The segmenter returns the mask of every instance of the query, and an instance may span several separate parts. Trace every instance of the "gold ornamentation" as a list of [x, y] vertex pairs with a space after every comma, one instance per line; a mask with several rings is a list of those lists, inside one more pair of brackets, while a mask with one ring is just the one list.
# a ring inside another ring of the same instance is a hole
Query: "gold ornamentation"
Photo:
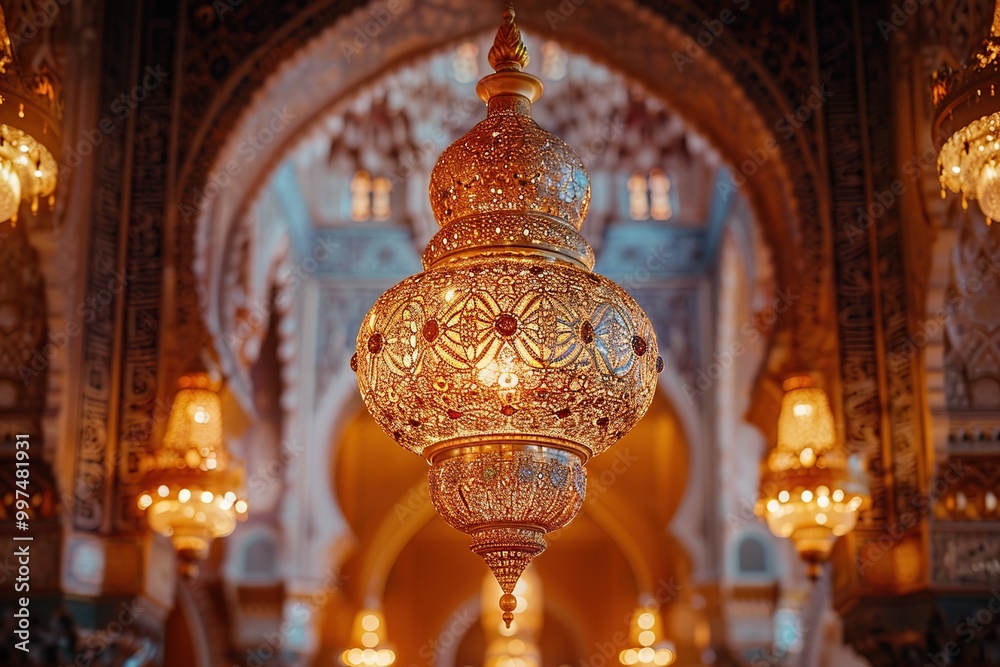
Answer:
[[649, 407], [662, 363], [650, 321], [636, 303], [615, 283], [591, 272], [594, 252], [579, 233], [589, 206], [590, 184], [581, 160], [564, 142], [540, 128], [530, 117], [531, 103], [542, 93], [541, 81], [521, 71], [527, 57], [509, 5], [490, 57], [497, 71], [481, 80], [476, 90], [487, 103], [488, 117], [443, 152], [431, 175], [429, 197], [440, 229], [422, 256], [425, 271], [394, 286], [377, 300], [360, 327], [353, 365], [366, 406], [383, 429], [399, 444], [429, 460], [431, 499], [448, 524], [472, 535], [472, 550], [484, 558], [505, 592], [500, 602], [505, 623], [513, 620], [512, 591], [524, 567], [545, 548], [544, 534], [567, 524], [579, 512], [585, 492], [584, 462], [612, 445], [633, 427]]
[[945, 67], [934, 75], [932, 82], [932, 94], [935, 110], [933, 137], [940, 150], [938, 168], [944, 198], [946, 189], [962, 195], [963, 209], [969, 200], [977, 200], [989, 224], [1000, 216], [1000, 101], [998, 97], [1000, 80], [1000, 1], [996, 6], [991, 32], [961, 70]]
[[21, 201], [29, 201], [32, 213], [37, 212], [41, 201], [48, 197], [50, 206], [54, 203], [51, 197], [55, 190], [58, 172], [56, 160], [60, 145], [59, 128], [60, 108], [51, 79], [42, 74], [31, 78], [23, 77], [15, 58], [2, 9], [0, 9], [0, 221], [10, 219], [16, 221]]
[[529, 63], [530, 59], [527, 49], [523, 42], [520, 31], [515, 22], [515, 13], [512, 2], [507, 2], [503, 14], [503, 20], [488, 55], [489, 62], [496, 72], [509, 71], [523, 71]]
[[766, 517], [769, 528], [775, 535], [792, 540], [799, 554], [810, 566], [810, 576], [817, 577], [819, 563], [828, 560], [835, 540], [854, 529], [861, 507], [870, 501], [864, 474], [856, 460], [850, 460], [837, 442], [832, 413], [826, 392], [815, 386], [807, 375], [787, 379], [778, 424], [778, 441], [763, 470], [757, 513]]
[[149, 525], [154, 531], [171, 538], [186, 575], [196, 573], [196, 562], [207, 557], [212, 540], [232, 534], [237, 521], [245, 518], [248, 503], [238, 495], [243, 487], [243, 471], [232, 459], [223, 439], [222, 428], [221, 400], [216, 387], [205, 373], [182, 376], [170, 413], [166, 433], [151, 462], [151, 469], [143, 479], [148, 489], [138, 497], [138, 507], [146, 512]]

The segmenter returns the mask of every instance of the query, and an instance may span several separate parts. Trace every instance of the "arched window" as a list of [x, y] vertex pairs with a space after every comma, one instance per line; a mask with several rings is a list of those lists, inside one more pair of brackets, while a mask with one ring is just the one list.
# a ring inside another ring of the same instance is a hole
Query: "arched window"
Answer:
[[632, 173], [628, 181], [629, 205], [629, 214], [632, 220], [645, 220], [649, 218], [649, 210], [648, 183], [646, 177], [637, 171]]
[[649, 179], [650, 201], [650, 214], [653, 219], [659, 221], [664, 221], [669, 220], [672, 216], [672, 209], [670, 199], [671, 182], [662, 169], [656, 168], [651, 171]]
[[632, 220], [648, 220], [665, 221], [670, 220], [672, 216], [671, 189], [672, 185], [670, 180], [662, 168], [654, 168], [649, 173], [648, 177], [637, 171], [633, 172], [628, 181], [629, 205], [629, 215]]
[[350, 211], [351, 219], [357, 221], [365, 221], [371, 218], [372, 213], [371, 208], [372, 181], [370, 175], [365, 170], [359, 170], [354, 176], [351, 182], [350, 207]]
[[769, 572], [766, 550], [764, 545], [759, 538], [752, 536], [748, 536], [743, 539], [739, 545], [738, 554], [738, 570], [740, 574], [765, 574]]
[[392, 188], [392, 184], [388, 178], [380, 176], [374, 179], [372, 199], [372, 218], [377, 221], [386, 221], [390, 219], [391, 214], [390, 195]]
[[359, 170], [353, 177], [350, 190], [350, 216], [353, 221], [388, 221], [391, 216], [391, 199], [392, 183], [387, 177], [379, 176], [373, 179], [367, 171]]
[[261, 536], [246, 545], [244, 552], [244, 574], [252, 576], [269, 576], [275, 574], [277, 561], [276, 545], [270, 537]]

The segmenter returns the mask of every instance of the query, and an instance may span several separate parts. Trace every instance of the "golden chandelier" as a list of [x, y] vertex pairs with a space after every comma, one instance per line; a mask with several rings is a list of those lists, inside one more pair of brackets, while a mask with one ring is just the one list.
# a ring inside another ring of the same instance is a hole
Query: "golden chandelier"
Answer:
[[429, 196], [440, 229], [423, 252], [424, 271], [392, 287], [376, 301], [361, 325], [351, 363], [367, 408], [386, 433], [402, 446], [428, 460], [431, 501], [448, 524], [472, 536], [471, 549], [486, 561], [504, 592], [499, 602], [507, 625], [517, 604], [512, 591], [522, 571], [546, 546], [544, 534], [567, 525], [578, 513], [586, 492], [586, 460], [608, 449], [635, 425], [649, 407], [663, 363], [650, 322], [638, 305], [616, 284], [592, 271], [595, 254], [580, 233], [590, 201], [590, 180], [579, 157], [561, 139], [541, 129], [531, 118], [531, 104], [543, 93], [541, 80], [524, 72], [528, 55], [509, 2], [488, 59], [495, 71], [478, 82], [477, 93], [488, 106], [487, 118], [443, 152], [431, 174]]
[[49, 198], [49, 207], [53, 205], [58, 170], [55, 157], [60, 146], [59, 127], [61, 109], [52, 80], [43, 74], [36, 75], [29, 80], [23, 77], [18, 67], [2, 9], [0, 9], [0, 221], [11, 220], [15, 222], [22, 201], [30, 202], [32, 214], [38, 211], [40, 199]]
[[838, 445], [832, 412], [826, 392], [822, 388], [814, 387], [809, 376], [794, 376], [784, 382], [785, 391], [779, 416], [777, 445], [763, 467], [757, 513], [765, 517], [771, 532], [777, 536], [791, 539], [800, 556], [809, 566], [810, 577], [817, 578], [820, 563], [828, 560], [835, 540], [854, 529], [860, 510], [869, 496], [864, 474]]
[[1000, 217], [1000, 96], [1000, 9], [998, 1], [990, 33], [962, 70], [945, 67], [934, 75], [932, 87], [935, 116], [933, 123], [933, 138], [939, 150], [938, 170], [944, 198], [946, 189], [962, 194], [962, 206], [966, 209], [968, 200], [977, 200], [988, 224]]
[[223, 439], [221, 403], [216, 384], [204, 372], [182, 376], [169, 416], [166, 433], [160, 446], [150, 461], [150, 469], [143, 478], [148, 488], [138, 497], [137, 506], [146, 512], [148, 523], [154, 531], [170, 538], [180, 559], [182, 572], [190, 576], [197, 571], [196, 563], [206, 557], [212, 540], [232, 534], [237, 521], [246, 518], [247, 501], [239, 496], [243, 487], [243, 469], [232, 459]]

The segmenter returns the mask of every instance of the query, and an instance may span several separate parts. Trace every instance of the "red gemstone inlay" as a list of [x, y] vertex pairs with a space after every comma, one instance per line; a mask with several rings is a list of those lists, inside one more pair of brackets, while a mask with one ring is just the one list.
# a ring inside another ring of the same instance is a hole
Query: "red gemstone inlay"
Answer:
[[463, 413], [450, 409], [447, 412], [448, 417], [452, 419], [456, 419], [462, 417]]
[[570, 415], [570, 410], [567, 408], [563, 408], [556, 413], [556, 416], [561, 419], [566, 417]]
[[358, 367], [357, 354], [358, 353], [354, 353], [350, 359], [349, 366], [352, 371], [357, 372]]
[[495, 319], [495, 328], [498, 333], [503, 336], [511, 336], [516, 333], [518, 324], [516, 319], [513, 315], [506, 313], [502, 313]]
[[595, 337], [595, 332], [593, 326], [590, 321], [584, 321], [581, 325], [581, 337], [584, 342], [588, 344], [594, 341]]
[[424, 338], [429, 342], [433, 342], [439, 334], [439, 326], [436, 320], [430, 319], [424, 325], [422, 331]]
[[501, 413], [506, 416], [512, 416], [516, 411], [514, 407], [508, 404], [509, 405], [504, 405], [501, 409]]
[[379, 353], [383, 346], [383, 339], [381, 334], [377, 333], [373, 333], [369, 338], [367, 344], [370, 353], [375, 354]]
[[632, 348], [634, 352], [637, 356], [643, 356], [647, 351], [647, 342], [642, 336], [636, 335], [632, 337], [631, 344]]

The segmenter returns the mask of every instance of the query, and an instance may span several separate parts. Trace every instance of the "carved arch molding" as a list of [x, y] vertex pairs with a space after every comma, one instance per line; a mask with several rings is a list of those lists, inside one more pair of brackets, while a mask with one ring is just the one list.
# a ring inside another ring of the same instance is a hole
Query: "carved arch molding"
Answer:
[[[888, 45], [864, 26], [878, 24], [880, 3], [797, 3], [781, 14], [769, 3], [663, 0], [623, 3], [598, 0], [580, 4], [544, 0], [523, 18], [526, 27], [609, 61], [665, 99], [746, 178], [746, 192], [776, 257], [778, 287], [800, 295], [779, 328], [751, 415], [768, 435], [776, 419], [785, 346], [793, 345], [826, 376], [842, 412], [848, 446], [867, 455], [875, 482], [872, 522], [890, 520], [921, 486], [921, 431], [911, 358], [907, 355], [887, 373], [884, 352], [906, 348], [907, 325], [898, 214], [890, 210], [859, 243], [856, 234], [857, 209], [892, 183]], [[135, 454], [151, 446], [158, 422], [158, 392], [206, 341], [195, 271], [211, 273], [212, 267], [194, 265], [198, 219], [210, 220], [203, 243], [225, 234], [253, 193], [239, 187], [259, 187], [279, 154], [275, 141], [240, 165], [245, 175], [214, 197], [204, 197], [227, 152], [247, 138], [240, 134], [260, 119], [246, 118], [276, 74], [294, 72], [297, 55], [311, 39], [336, 25], [348, 37], [355, 22], [371, 20], [370, 6], [361, 2], [245, 0], [223, 14], [216, 6], [227, 3], [107, 0], [101, 98], [106, 107], [132, 83], [126, 63], [135, 23], [143, 32], [137, 70], [176, 65], [177, 71], [152, 91], [126, 126], [98, 146], [88, 292], [108, 283], [120, 244], [130, 246], [127, 274], [134, 277], [122, 294], [128, 326], [120, 333], [94, 324], [86, 330], [83, 343], [88, 375], [98, 383], [82, 387], [77, 477], [102, 468], [112, 456], [121, 482], [97, 478], [98, 489], [77, 500], [76, 529], [136, 529], [133, 503], [113, 499], [133, 493]], [[429, 0], [408, 7], [337, 76], [341, 93], [385, 64], [403, 60], [414, 50], [434, 48], [427, 35], [470, 35], [496, 24], [494, 3]], [[120, 383], [97, 382], [115, 372], [110, 353], [117, 336], [124, 355]], [[704, 31], [728, 10], [737, 17], [709, 40]], [[160, 361], [172, 347], [168, 335], [185, 342], [181, 353]], [[122, 179], [121, 166], [127, 154], [135, 179]], [[406, 31], [408, 40], [387, 39], [393, 31]], [[289, 136], [310, 120], [302, 117], [289, 129]], [[315, 88], [318, 82], [297, 81], [298, 88]], [[121, 386], [121, 395], [111, 396], [108, 386]], [[111, 448], [108, 432], [119, 434]]]

